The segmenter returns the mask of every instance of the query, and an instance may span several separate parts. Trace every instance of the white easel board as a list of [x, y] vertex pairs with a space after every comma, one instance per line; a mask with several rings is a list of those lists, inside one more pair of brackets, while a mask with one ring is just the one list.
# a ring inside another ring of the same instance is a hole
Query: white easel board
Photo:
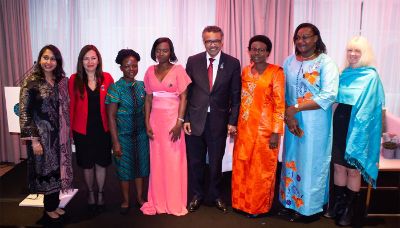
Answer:
[[6, 103], [6, 108], [8, 124], [9, 132], [18, 133], [20, 133], [19, 116], [15, 113], [14, 109], [16, 108], [16, 104], [19, 108], [19, 99], [20, 87], [4, 87]]

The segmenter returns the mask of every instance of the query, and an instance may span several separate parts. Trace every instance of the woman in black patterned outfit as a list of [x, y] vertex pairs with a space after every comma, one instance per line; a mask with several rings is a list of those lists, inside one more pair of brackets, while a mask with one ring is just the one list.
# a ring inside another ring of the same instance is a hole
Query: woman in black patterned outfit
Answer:
[[20, 117], [21, 139], [27, 141], [28, 162], [28, 186], [31, 193], [39, 193], [44, 194], [44, 215], [40, 222], [59, 222], [62, 215], [66, 212], [59, 207], [59, 192], [72, 189], [71, 143], [69, 138], [70, 130], [69, 113], [68, 80], [65, 76], [62, 66], [62, 57], [58, 48], [52, 45], [47, 45], [41, 49], [35, 66], [30, 74], [23, 80], [20, 93]]

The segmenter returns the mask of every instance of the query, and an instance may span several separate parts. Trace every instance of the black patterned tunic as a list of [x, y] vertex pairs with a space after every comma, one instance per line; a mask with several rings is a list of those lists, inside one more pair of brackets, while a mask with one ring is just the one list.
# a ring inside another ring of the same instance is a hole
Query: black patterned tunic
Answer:
[[[59, 85], [66, 85], [67, 78], [64, 78], [53, 87], [42, 77], [36, 74], [30, 74], [23, 82], [20, 93], [20, 117], [21, 139], [27, 140], [28, 163], [28, 186], [31, 193], [40, 193], [49, 194], [57, 192], [61, 190], [60, 162], [59, 123]], [[43, 155], [38, 156], [33, 154], [31, 139], [39, 139], [43, 149]]]

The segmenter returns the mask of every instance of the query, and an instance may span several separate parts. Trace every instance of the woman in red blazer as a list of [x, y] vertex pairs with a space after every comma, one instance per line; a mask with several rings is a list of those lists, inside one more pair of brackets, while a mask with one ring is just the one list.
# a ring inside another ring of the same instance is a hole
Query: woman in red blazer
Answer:
[[[71, 127], [76, 148], [77, 165], [84, 169], [84, 177], [88, 190], [88, 208], [92, 213], [97, 210], [102, 211], [104, 207], [103, 189], [106, 173], [106, 167], [111, 164], [111, 140], [107, 122], [105, 103], [105, 99], [109, 85], [113, 83], [113, 79], [110, 74], [102, 71], [102, 58], [97, 48], [92, 45], [86, 45], [81, 50], [78, 58], [77, 69], [77, 73], [71, 75], [69, 82], [70, 106]], [[97, 206], [94, 190], [94, 176], [96, 176], [98, 191]]]

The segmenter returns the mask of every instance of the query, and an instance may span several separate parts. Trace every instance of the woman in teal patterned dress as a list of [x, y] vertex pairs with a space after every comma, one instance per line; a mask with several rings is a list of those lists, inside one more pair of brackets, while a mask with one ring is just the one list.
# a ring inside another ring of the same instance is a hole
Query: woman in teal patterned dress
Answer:
[[145, 96], [144, 83], [134, 79], [138, 72], [138, 62], [141, 60], [139, 54], [130, 49], [121, 49], [118, 54], [115, 61], [120, 65], [120, 69], [123, 73], [123, 77], [114, 84], [109, 87], [106, 99], [107, 111], [109, 124], [113, 145], [114, 160], [117, 168], [117, 173], [120, 181], [123, 200], [121, 207], [121, 214], [126, 214], [129, 209], [129, 181], [135, 180], [137, 201], [141, 206], [144, 202], [142, 197], [143, 193], [143, 179], [149, 175], [149, 146], [144, 119], [144, 100]]

